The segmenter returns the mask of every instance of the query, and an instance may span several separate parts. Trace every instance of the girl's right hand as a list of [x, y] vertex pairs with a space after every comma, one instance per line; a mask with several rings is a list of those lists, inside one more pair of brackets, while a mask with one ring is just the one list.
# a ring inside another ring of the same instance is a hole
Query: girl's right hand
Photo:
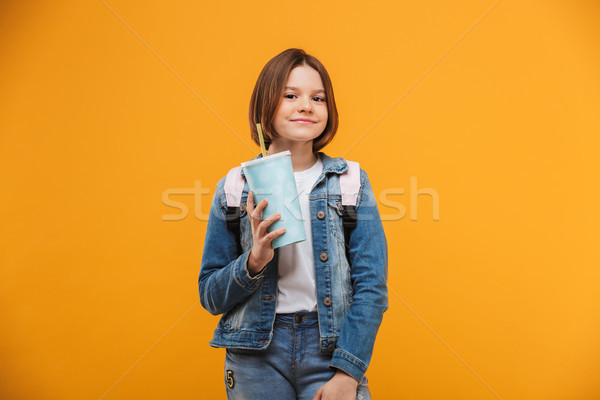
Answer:
[[254, 203], [253, 192], [250, 190], [247, 201], [247, 213], [251, 223], [253, 239], [253, 246], [249, 255], [247, 268], [250, 276], [254, 276], [260, 273], [265, 266], [274, 257], [274, 251], [271, 245], [271, 241], [285, 232], [285, 228], [281, 228], [268, 233], [266, 228], [282, 216], [278, 212], [261, 221], [261, 214], [267, 204], [267, 200], [263, 199], [255, 208]]

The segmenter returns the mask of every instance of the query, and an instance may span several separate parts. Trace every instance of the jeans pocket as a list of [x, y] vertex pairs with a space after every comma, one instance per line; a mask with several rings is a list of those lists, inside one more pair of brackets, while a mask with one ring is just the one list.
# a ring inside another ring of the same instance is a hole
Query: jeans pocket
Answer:
[[234, 348], [226, 348], [226, 357], [230, 359], [231, 360], [235, 360], [240, 357], [247, 356], [251, 356], [256, 355], [261, 353], [257, 353], [257, 350], [246, 349]]

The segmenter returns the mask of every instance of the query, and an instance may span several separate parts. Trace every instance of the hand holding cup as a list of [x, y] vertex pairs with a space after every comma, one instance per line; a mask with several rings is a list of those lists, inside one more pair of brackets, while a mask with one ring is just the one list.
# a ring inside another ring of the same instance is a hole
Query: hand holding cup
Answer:
[[262, 221], [260, 216], [267, 204], [267, 199], [264, 199], [255, 206], [253, 193], [251, 190], [248, 195], [247, 204], [247, 213], [251, 222], [253, 241], [253, 246], [249, 255], [247, 268], [251, 276], [257, 275], [274, 256], [274, 250], [271, 245], [271, 241], [277, 237], [285, 234], [285, 228], [276, 229], [269, 233], [266, 231], [268, 227], [282, 216], [278, 211]]

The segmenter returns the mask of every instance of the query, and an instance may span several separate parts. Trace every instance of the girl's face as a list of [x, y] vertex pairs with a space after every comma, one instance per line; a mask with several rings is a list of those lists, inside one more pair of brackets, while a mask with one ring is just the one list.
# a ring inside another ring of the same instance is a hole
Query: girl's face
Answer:
[[319, 73], [311, 67], [304, 65], [292, 68], [286, 83], [283, 96], [280, 100], [274, 116], [274, 128], [279, 137], [273, 140], [281, 140], [303, 142], [311, 142], [324, 131], [328, 120], [328, 112], [324, 88]]

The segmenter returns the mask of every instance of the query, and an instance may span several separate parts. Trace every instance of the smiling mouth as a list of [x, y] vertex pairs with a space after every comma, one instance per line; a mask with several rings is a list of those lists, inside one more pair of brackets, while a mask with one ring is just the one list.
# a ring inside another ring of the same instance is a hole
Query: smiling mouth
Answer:
[[304, 125], [308, 125], [313, 124], [315, 123], [313, 121], [305, 120], [293, 120], [292, 122]]

